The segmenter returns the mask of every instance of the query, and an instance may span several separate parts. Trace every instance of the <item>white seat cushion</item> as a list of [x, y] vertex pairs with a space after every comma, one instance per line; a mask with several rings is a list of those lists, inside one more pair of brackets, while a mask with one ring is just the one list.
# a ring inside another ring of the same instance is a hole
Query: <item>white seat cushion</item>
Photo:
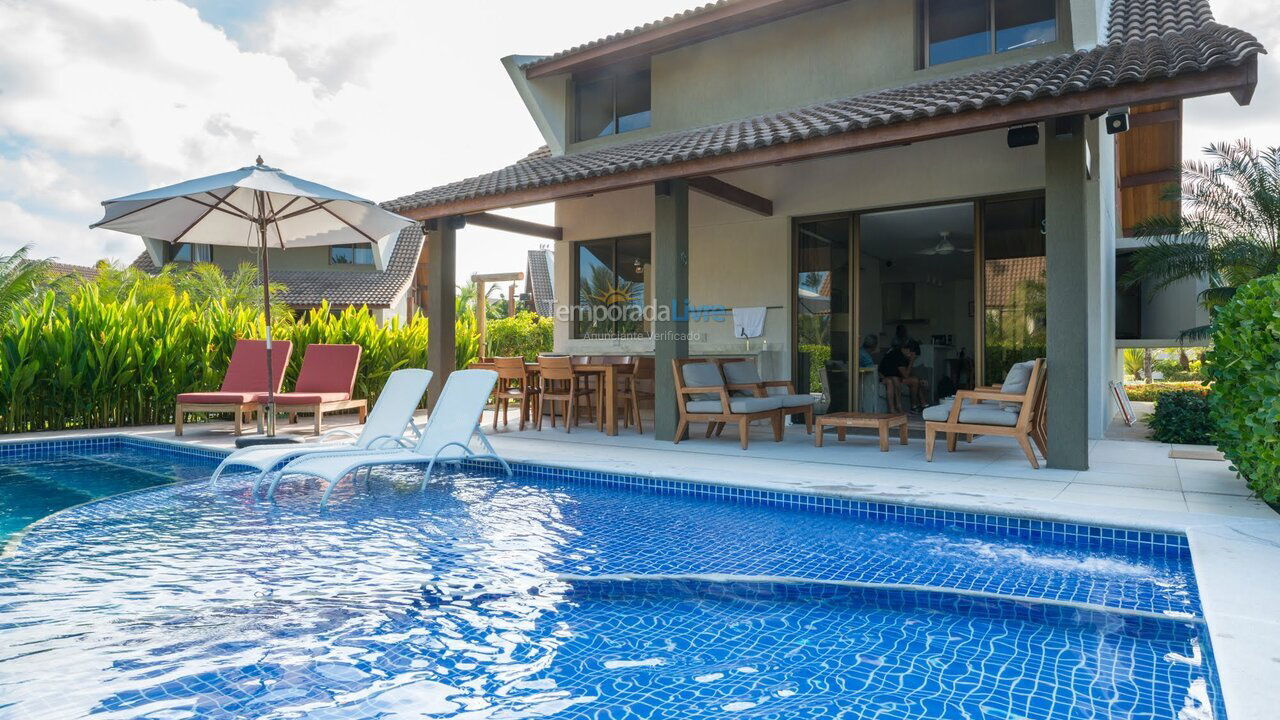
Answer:
[[[682, 377], [685, 387], [718, 387], [724, 384], [719, 371], [714, 364], [707, 362], [685, 364], [682, 368]], [[701, 393], [696, 395], [688, 396], [697, 401], [715, 400], [717, 405], [719, 404], [717, 395], [709, 393]]]
[[975, 405], [962, 408], [959, 418], [961, 423], [1012, 427], [1017, 424], [1018, 414], [988, 405]]
[[[1015, 364], [1010, 369], [1001, 387], [1001, 392], [1007, 394], [1024, 394], [1027, 390], [1032, 372], [1036, 362], [1032, 360]], [[1021, 403], [1001, 401], [1000, 406], [1015, 413], [1020, 410]]]
[[[811, 406], [816, 402], [815, 396], [804, 394], [787, 394], [784, 388], [770, 388], [769, 397], [781, 400], [782, 407], [787, 408], [799, 408]], [[774, 389], [782, 392], [774, 394]]]
[[929, 407], [923, 411], [922, 416], [925, 421], [942, 422], [946, 421], [949, 417], [952, 406], [950, 402], [938, 405]]
[[[774, 410], [782, 408], [782, 402], [780, 398], [774, 397], [761, 398], [755, 397], [730, 398], [730, 412], [743, 414]], [[721, 400], [694, 400], [686, 403], [686, 412], [696, 414], [718, 414], [723, 412]]]

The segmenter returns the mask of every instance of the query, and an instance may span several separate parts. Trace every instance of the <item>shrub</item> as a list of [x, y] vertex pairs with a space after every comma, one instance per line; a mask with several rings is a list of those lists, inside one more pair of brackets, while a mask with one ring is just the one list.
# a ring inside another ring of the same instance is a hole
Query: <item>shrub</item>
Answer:
[[505, 357], [522, 356], [528, 361], [535, 361], [539, 354], [553, 351], [553, 320], [527, 311], [522, 311], [512, 317], [490, 320], [486, 326], [487, 355], [491, 357]]
[[1173, 392], [1189, 392], [1204, 395], [1208, 393], [1209, 388], [1201, 382], [1160, 382], [1147, 384], [1140, 383], [1126, 385], [1126, 391], [1130, 400], [1136, 402], [1155, 402], [1163, 395]]
[[1209, 400], [1203, 393], [1187, 390], [1176, 390], [1159, 395], [1155, 403], [1155, 410], [1148, 420], [1153, 432], [1153, 439], [1162, 443], [1195, 444], [1210, 444], [1213, 426], [1209, 414]]
[[[248, 306], [230, 307], [222, 299], [195, 303], [185, 293], [142, 300], [130, 291], [121, 300], [103, 296], [96, 285], [85, 284], [60, 301], [53, 291], [16, 309], [0, 330], [0, 433], [172, 423], [175, 397], [180, 392], [218, 388], [237, 337], [263, 338], [265, 327], [260, 312]], [[286, 388], [290, 388], [300, 366], [305, 345], [316, 342], [361, 344], [364, 350], [355, 395], [373, 400], [389, 373], [400, 367], [425, 367], [427, 356], [427, 319], [417, 315], [410, 323], [391, 322], [381, 328], [366, 308], [351, 308], [332, 314], [326, 305], [274, 329], [275, 338], [292, 341], [296, 348], [286, 375]], [[474, 359], [474, 334], [457, 338], [460, 351]], [[467, 318], [460, 318], [458, 327], [465, 331]]]
[[1210, 407], [1218, 447], [1258, 495], [1267, 502], [1280, 502], [1280, 309], [1280, 276], [1272, 275], [1249, 282], [1238, 289], [1233, 298], [1219, 309], [1214, 317], [1213, 347], [1205, 357], [1205, 374], [1214, 386]]
[[799, 353], [809, 355], [809, 392], [818, 392], [822, 390], [821, 371], [831, 359], [831, 349], [828, 345], [806, 344], [800, 344]]

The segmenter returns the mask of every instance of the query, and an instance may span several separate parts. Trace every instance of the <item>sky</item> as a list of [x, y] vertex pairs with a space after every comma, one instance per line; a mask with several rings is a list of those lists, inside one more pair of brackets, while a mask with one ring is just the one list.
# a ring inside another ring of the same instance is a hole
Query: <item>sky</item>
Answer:
[[[257, 154], [286, 172], [381, 201], [506, 166], [543, 144], [499, 60], [509, 54], [547, 54], [692, 7], [700, 0], [646, 0], [640, 4], [591, 0], [487, 0], [467, 2], [387, 0], [0, 0], [0, 163], [0, 255], [31, 243], [34, 256], [85, 264], [104, 258], [130, 262], [143, 250], [139, 238], [87, 227], [100, 218], [102, 200], [250, 164]], [[1258, 145], [1280, 145], [1280, 57], [1264, 56], [1253, 106], [1239, 109], [1227, 95], [1187, 102], [1184, 155], [1191, 158], [1208, 142], [1250, 136]], [[524, 270], [525, 253], [546, 241], [470, 227], [459, 234], [458, 275]], [[1214, 0], [1219, 21], [1255, 32], [1269, 48], [1280, 48], [1280, 25], [1270, 0]], [[503, 212], [550, 223], [549, 205]]]

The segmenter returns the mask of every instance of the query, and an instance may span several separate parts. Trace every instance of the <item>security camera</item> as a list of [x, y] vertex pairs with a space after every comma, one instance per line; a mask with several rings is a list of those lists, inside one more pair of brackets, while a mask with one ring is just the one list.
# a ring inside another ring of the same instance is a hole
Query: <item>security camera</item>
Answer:
[[1128, 131], [1130, 126], [1129, 117], [1129, 107], [1115, 109], [1109, 110], [1105, 118], [1106, 132], [1111, 135], [1122, 133]]

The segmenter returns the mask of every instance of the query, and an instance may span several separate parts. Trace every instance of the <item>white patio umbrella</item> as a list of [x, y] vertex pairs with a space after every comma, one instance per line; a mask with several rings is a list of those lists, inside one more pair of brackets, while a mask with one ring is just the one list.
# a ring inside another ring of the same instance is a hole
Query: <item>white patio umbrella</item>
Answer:
[[372, 244], [411, 225], [413, 221], [387, 211], [370, 201], [269, 168], [259, 156], [255, 165], [102, 202], [105, 216], [90, 228], [105, 228], [173, 244], [182, 243], [228, 246], [257, 245], [266, 323], [268, 411], [267, 436], [274, 436], [274, 382], [271, 359], [271, 310], [267, 248], [309, 247], [368, 242]]

